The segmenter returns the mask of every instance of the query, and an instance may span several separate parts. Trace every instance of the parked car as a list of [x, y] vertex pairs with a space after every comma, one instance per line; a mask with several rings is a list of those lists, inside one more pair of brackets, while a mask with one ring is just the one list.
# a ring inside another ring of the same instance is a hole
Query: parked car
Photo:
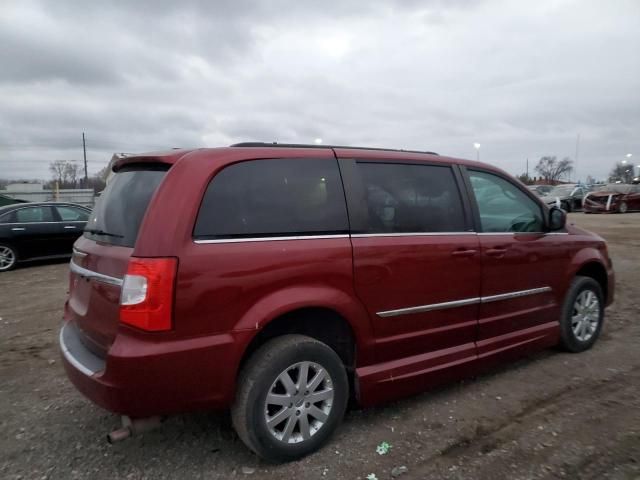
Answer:
[[308, 454], [323, 445], [342, 420], [349, 398], [365, 407], [397, 399], [558, 344], [575, 353], [592, 347], [602, 329], [605, 307], [614, 300], [614, 275], [604, 239], [566, 223], [566, 212], [546, 204], [503, 171], [489, 165], [419, 152], [322, 146], [251, 144], [220, 148], [131, 156], [113, 163], [114, 174], [90, 217], [91, 229], [76, 241], [70, 267], [70, 289], [59, 338], [66, 374], [81, 393], [103, 408], [123, 415], [123, 428], [110, 433], [113, 442], [153, 423], [158, 416], [198, 409], [230, 408], [234, 426], [243, 442], [260, 456], [272, 461], [287, 461]]
[[610, 184], [602, 186], [585, 196], [583, 206], [585, 213], [626, 213], [630, 211], [636, 211], [640, 210], [640, 185], [630, 184]]
[[531, 185], [527, 186], [527, 188], [539, 196], [543, 196], [547, 194], [553, 189], [553, 187], [549, 185]]
[[87, 208], [77, 204], [48, 202], [40, 203], [20, 203], [0, 207], [0, 272], [8, 271], [15, 267], [18, 262], [51, 258], [70, 256], [72, 252], [72, 246], [76, 239], [81, 235], [91, 211]]
[[555, 186], [546, 194], [542, 198], [547, 205], [557, 205], [567, 212], [576, 211], [582, 209], [582, 201], [585, 194], [588, 193], [588, 187], [574, 184], [564, 184]]

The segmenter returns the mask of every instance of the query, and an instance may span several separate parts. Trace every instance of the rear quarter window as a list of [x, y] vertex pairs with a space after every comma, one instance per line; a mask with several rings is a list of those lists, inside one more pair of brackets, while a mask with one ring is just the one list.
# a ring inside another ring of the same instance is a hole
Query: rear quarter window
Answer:
[[241, 162], [226, 167], [213, 178], [207, 189], [202, 202], [194, 230], [194, 239], [217, 239], [348, 233], [348, 224], [344, 193], [336, 159], [266, 159]]

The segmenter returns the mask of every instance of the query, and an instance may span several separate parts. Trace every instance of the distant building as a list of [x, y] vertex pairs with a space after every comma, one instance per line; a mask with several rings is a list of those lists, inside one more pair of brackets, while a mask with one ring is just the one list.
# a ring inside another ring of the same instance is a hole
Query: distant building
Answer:
[[36, 202], [55, 201], [75, 203], [92, 208], [95, 202], [95, 195], [93, 189], [63, 189], [45, 190], [43, 185], [38, 183], [16, 183], [7, 185], [5, 190], [0, 190], [0, 195], [16, 202]]

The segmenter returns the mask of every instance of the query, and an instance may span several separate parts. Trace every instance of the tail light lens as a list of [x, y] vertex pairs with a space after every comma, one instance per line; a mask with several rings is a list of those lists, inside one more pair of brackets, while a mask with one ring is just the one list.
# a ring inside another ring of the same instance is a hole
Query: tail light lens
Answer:
[[124, 278], [121, 292], [120, 305], [120, 322], [148, 331], [163, 331], [172, 329], [172, 318], [175, 276], [177, 268], [177, 258], [132, 258], [129, 262], [127, 272]]

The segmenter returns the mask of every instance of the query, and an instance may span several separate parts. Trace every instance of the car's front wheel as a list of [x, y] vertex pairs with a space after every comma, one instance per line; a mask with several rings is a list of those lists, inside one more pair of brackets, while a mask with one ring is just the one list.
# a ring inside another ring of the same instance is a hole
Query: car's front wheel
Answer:
[[310, 337], [299, 335], [286, 335], [268, 341], [253, 354], [240, 373], [236, 398], [231, 412], [234, 427], [242, 441], [259, 456], [269, 461], [278, 462], [294, 460], [317, 450], [335, 430], [343, 418], [349, 395], [349, 384], [344, 366], [339, 356], [328, 346]]
[[10, 270], [14, 268], [17, 262], [17, 253], [13, 247], [7, 244], [0, 244], [0, 272], [6, 271]]
[[628, 207], [627, 203], [623, 201], [623, 202], [620, 203], [618, 207], [618, 212], [621, 213], [627, 213], [628, 209]]
[[560, 325], [561, 329], [561, 346], [572, 352], [581, 352], [591, 347], [597, 339], [601, 331], [604, 317], [604, 297], [600, 284], [590, 277], [576, 276], [571, 285], [565, 298]]

